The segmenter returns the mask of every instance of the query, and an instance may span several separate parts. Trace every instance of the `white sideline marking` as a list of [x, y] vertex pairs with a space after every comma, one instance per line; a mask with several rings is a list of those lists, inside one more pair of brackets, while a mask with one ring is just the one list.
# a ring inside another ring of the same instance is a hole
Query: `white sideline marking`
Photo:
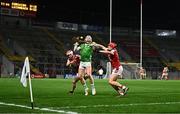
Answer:
[[[73, 114], [77, 114], [77, 112], [66, 111], [62, 110], [57, 110], [46, 108], [33, 107], [35, 108], [33, 109], [45, 111], [56, 112], [60, 113]], [[32, 109], [32, 108], [28, 106], [15, 104], [11, 103], [0, 102], [0, 105], [10, 106], [19, 107], [23, 108]]]
[[140, 103], [128, 104], [124, 104], [110, 105], [96, 105], [82, 106], [73, 106], [59, 107], [57, 107], [61, 109], [65, 109], [80, 108], [90, 108], [105, 107], [121, 107], [134, 106], [138, 106], [142, 105], [146, 106], [151, 105], [163, 105], [176, 104], [180, 104], [180, 102], [160, 102], [158, 103]]

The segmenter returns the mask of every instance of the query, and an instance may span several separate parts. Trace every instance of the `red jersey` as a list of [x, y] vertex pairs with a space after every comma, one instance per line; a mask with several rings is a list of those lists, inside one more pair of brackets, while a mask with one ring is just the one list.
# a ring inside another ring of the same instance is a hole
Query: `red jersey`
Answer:
[[108, 57], [111, 63], [113, 70], [115, 68], [119, 68], [120, 64], [121, 66], [118, 53], [116, 49], [114, 49], [110, 51], [113, 52], [113, 56], [112, 54], [108, 54]]
[[76, 66], [79, 67], [80, 61], [80, 56], [78, 55], [74, 55], [70, 58], [67, 59], [71, 62], [73, 62], [71, 64], [72, 66]]

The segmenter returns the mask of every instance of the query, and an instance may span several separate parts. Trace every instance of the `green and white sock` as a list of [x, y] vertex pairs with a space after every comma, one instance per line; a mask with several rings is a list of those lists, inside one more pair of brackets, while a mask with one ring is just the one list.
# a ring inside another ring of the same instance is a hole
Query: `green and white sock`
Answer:
[[91, 84], [91, 88], [95, 88], [94, 84]]
[[88, 88], [86, 84], [86, 83], [83, 85], [84, 89], [87, 89]]

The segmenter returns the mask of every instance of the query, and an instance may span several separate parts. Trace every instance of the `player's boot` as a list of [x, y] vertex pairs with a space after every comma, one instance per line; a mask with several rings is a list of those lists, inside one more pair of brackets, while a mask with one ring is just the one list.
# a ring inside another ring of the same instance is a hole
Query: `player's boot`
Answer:
[[125, 96], [127, 93], [127, 91], [130, 89], [127, 87], [122, 90], [125, 92], [123, 92]]
[[85, 96], [89, 95], [88, 94], [88, 90], [90, 89], [86, 88], [85, 89]]
[[69, 90], [69, 94], [73, 94], [75, 92], [71, 90], [70, 92]]
[[94, 88], [92, 88], [92, 95], [96, 95], [96, 89]]
[[120, 94], [119, 95], [123, 96], [124, 95], [124, 91], [121, 89], [120, 89], [116, 91]]

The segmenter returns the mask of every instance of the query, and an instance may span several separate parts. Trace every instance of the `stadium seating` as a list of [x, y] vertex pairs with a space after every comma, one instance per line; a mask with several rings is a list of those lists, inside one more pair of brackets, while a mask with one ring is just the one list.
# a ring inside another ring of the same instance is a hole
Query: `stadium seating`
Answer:
[[[72, 38], [75, 36], [84, 36], [88, 34], [92, 35], [95, 42], [102, 44], [106, 46], [109, 42], [109, 34], [105, 32], [106, 33], [91, 32], [79, 31], [67, 30], [63, 30], [52, 28], [41, 27], [21, 28], [16, 28], [16, 29], [7, 26], [0, 27], [1, 32], [0, 35], [0, 40], [4, 40], [0, 46], [1, 53], [8, 57], [12, 61], [18, 61], [18, 60], [22, 62], [26, 54], [31, 57], [31, 64], [34, 72], [38, 72], [43, 74], [47, 74], [51, 77], [55, 77], [60, 75], [64, 75], [66, 72], [70, 72], [65, 66], [66, 59], [65, 55], [65, 51], [73, 48], [73, 42]], [[143, 65], [146, 69], [148, 71], [154, 70], [154, 68], [159, 71], [161, 71], [163, 66], [171, 63], [180, 61], [179, 54], [180, 54], [178, 45], [179, 39], [163, 39], [153, 36], [151, 37], [143, 37]], [[112, 41], [117, 43], [121, 61], [125, 61], [134, 62], [138, 63], [140, 59], [140, 40], [139, 36], [129, 35], [125, 35], [113, 34], [112, 36], [113, 40]], [[107, 58], [101, 54], [95, 53], [93, 58], [97, 62], [93, 62], [94, 69], [100, 64], [102, 60], [107, 61]], [[20, 54], [13, 46], [8, 44], [8, 40], [12, 40], [13, 42], [17, 42], [17, 44], [25, 50], [25, 55]], [[179, 65], [175, 64], [171, 64], [178, 69]], [[22, 63], [18, 65], [22, 68]]]
[[[59, 63], [55, 60], [60, 58], [62, 58], [61, 57], [58, 50], [56, 49], [54, 44], [55, 44], [43, 30], [38, 28], [29, 29], [27, 28], [20, 29], [20, 28], [15, 30], [12, 28], [3, 28], [2, 30], [2, 34], [5, 38], [9, 37], [14, 41], [15, 41], [22, 47], [26, 50], [26, 55], [29, 55], [33, 57], [35, 61], [32, 61], [32, 70], [35, 66], [36, 69], [34, 73], [37, 73], [38, 70], [44, 74], [45, 73], [49, 73], [47, 72], [53, 73], [56, 68], [57, 65], [61, 65], [61, 63]], [[6, 53], [5, 49], [6, 48], [1, 49], [4, 50]], [[47, 67], [51, 65], [53, 67]], [[12, 54], [11, 57], [12, 58], [13, 58]], [[62, 52], [61, 55], [63, 55]], [[21, 63], [23, 61], [22, 59]], [[54, 76], [54, 74], [51, 75]], [[15, 52], [18, 53], [20, 52]], [[63, 67], [62, 65], [61, 68]], [[13, 51], [15, 51], [14, 49]]]

